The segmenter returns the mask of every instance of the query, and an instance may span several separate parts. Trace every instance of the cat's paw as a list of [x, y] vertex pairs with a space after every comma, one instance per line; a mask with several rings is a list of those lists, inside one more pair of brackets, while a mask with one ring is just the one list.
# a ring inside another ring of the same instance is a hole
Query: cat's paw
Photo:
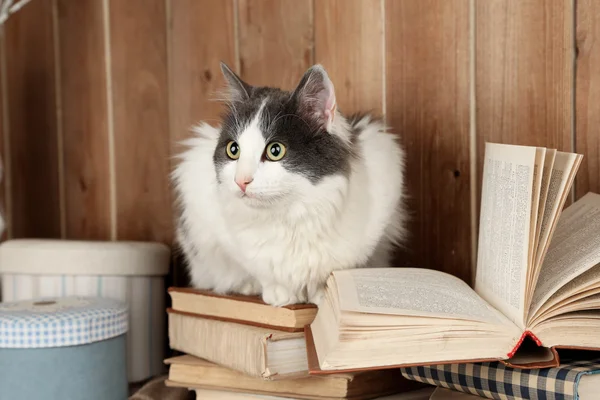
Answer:
[[262, 288], [258, 281], [251, 279], [246, 282], [242, 285], [240, 287], [238, 291], [240, 294], [245, 295], [257, 295], [261, 293]]
[[265, 287], [263, 291], [262, 298], [264, 302], [270, 305], [278, 307], [298, 303], [296, 296], [290, 291], [286, 288], [280, 285], [276, 284]]

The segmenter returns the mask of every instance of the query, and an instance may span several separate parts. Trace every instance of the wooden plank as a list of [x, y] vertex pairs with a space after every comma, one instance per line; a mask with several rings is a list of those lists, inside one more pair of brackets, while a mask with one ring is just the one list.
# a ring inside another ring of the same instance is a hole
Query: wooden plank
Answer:
[[420, 1], [386, 1], [386, 94], [388, 123], [393, 131], [398, 133], [406, 150], [407, 164], [408, 207], [413, 217], [409, 228], [412, 238], [405, 251], [398, 255], [396, 265], [432, 268], [448, 272], [468, 282], [471, 277], [471, 227], [469, 130], [469, 0], [447, 1], [424, 0]]
[[110, 207], [110, 181], [109, 170], [106, 80], [103, 14], [102, 2], [95, 0], [58, 0], [59, 41], [60, 45], [60, 68], [62, 119], [66, 229], [66, 237], [70, 239], [109, 239], [111, 230]]
[[117, 222], [117, 239], [151, 240], [171, 243], [172, 234], [171, 198], [168, 177], [170, 170], [170, 151], [168, 107], [165, 0], [111, 0], [109, 4], [110, 26], [110, 39], [112, 63], [112, 99], [114, 114], [114, 128]]
[[[215, 100], [226, 84], [220, 69], [220, 61], [226, 62], [232, 69], [236, 67], [235, 47], [234, 10], [233, 1], [211, 0], [171, 0], [167, 2], [169, 19], [169, 59], [170, 105], [171, 127], [170, 134], [172, 146], [171, 152], [174, 156], [183, 150], [179, 142], [190, 134], [190, 127], [204, 120], [213, 125], [219, 124], [223, 105]], [[189, 277], [185, 271], [183, 257], [177, 252], [173, 262], [172, 274], [167, 279], [172, 284], [182, 286], [189, 284]]]
[[312, 0], [238, 0], [239, 30], [240, 72], [242, 78], [254, 85], [266, 85], [292, 89], [296, 86], [306, 69], [310, 67], [313, 62], [313, 41]]
[[11, 16], [6, 25], [6, 53], [7, 93], [10, 142], [12, 191], [11, 195], [12, 213], [12, 232], [14, 237], [45, 237], [61, 237], [58, 160], [57, 120], [56, 116], [55, 67], [53, 33], [52, 1], [33, 1]]
[[576, 195], [578, 199], [589, 191], [600, 192], [600, 4], [593, 0], [579, 0], [577, 4], [577, 16], [576, 39], [577, 49], [576, 88], [576, 151], [585, 155], [576, 182]]
[[573, 39], [573, 5], [571, 0], [546, 1], [542, 0], [490, 0], [476, 3], [476, 76], [478, 167], [478, 176], [481, 176], [485, 141], [527, 145], [544, 146], [566, 151], [572, 151]]
[[315, 2], [314, 16], [315, 34], [315, 62], [323, 64], [334, 84], [340, 111], [347, 115], [358, 111], [371, 111], [381, 116], [383, 108], [383, 35], [383, 20], [381, 0], [331, 0]]
[[[172, 141], [176, 142], [188, 136], [192, 125], [202, 121], [214, 124], [218, 124], [222, 105], [215, 100], [218, 96], [218, 92], [224, 88], [225, 82], [220, 69], [220, 61], [226, 62], [233, 69], [236, 64], [234, 47], [234, 11], [232, 2], [219, 0], [170, 0], [169, 47], [171, 120], [172, 118], [171, 133]], [[179, 152], [180, 148], [175, 148], [173, 152]]]

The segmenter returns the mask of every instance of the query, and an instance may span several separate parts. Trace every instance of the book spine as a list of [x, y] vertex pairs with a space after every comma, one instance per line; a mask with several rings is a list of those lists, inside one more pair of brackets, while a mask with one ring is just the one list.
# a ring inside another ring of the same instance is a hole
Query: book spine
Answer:
[[[519, 370], [506, 367], [501, 363], [479, 363], [455, 364], [401, 368], [402, 375], [407, 379], [491, 399], [502, 400], [558, 399], [565, 400], [576, 400], [575, 374], [556, 374], [557, 369]], [[568, 375], [573, 379], [566, 379]]]

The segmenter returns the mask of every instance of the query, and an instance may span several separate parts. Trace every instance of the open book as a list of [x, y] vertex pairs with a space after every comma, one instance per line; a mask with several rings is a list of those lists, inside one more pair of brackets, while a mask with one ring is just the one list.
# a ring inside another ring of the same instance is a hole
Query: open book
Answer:
[[[600, 195], [589, 193], [562, 211], [582, 156], [543, 148], [487, 143], [485, 154], [475, 289], [451, 275], [434, 270], [405, 268], [338, 270], [328, 278], [324, 299], [312, 324], [306, 328], [309, 369], [314, 372], [387, 368], [397, 366], [440, 364], [473, 361], [507, 360], [512, 365], [524, 367], [554, 366], [559, 362], [555, 347], [600, 349], [600, 204]], [[537, 344], [533, 353], [518, 351], [527, 336]]]

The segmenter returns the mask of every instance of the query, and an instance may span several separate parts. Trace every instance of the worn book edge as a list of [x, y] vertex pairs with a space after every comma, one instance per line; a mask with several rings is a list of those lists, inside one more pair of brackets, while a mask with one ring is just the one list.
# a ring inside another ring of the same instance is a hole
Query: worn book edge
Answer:
[[[418, 385], [406, 385], [408, 390], [391, 390], [362, 394], [354, 396], [335, 397], [313, 396], [299, 395], [295, 393], [285, 393], [262, 391], [248, 392], [243, 390], [232, 388], [226, 388], [215, 386], [193, 384], [189, 384], [182, 382], [178, 382], [167, 379], [164, 382], [167, 387], [180, 387], [192, 390], [198, 389], [213, 390], [236, 393], [245, 393], [260, 396], [272, 396], [278, 398], [284, 397], [292, 399], [305, 400], [364, 400], [373, 399], [375, 395], [377, 398], [410, 391], [415, 390], [419, 388], [426, 387], [424, 384]], [[411, 382], [419, 383], [416, 380]]]
[[283, 329], [280, 327], [274, 327], [258, 324], [251, 324], [234, 320], [236, 321], [228, 321], [209, 316], [207, 317], [192, 313], [172, 309], [171, 307], [166, 309], [167, 314], [173, 314], [202, 319], [235, 324], [255, 328], [259, 328], [264, 330], [263, 335], [265, 341], [272, 341], [272, 342], [294, 338], [302, 337], [305, 330], [297, 331], [292, 331]]
[[304, 304], [304, 303], [293, 304], [280, 307], [275, 307], [265, 303], [259, 296], [249, 296], [236, 294], [226, 295], [218, 294], [211, 291], [182, 287], [169, 287], [166, 292], [178, 292], [194, 294], [204, 296], [220, 298], [244, 302], [251, 302], [273, 308], [285, 308], [291, 310], [318, 308], [316, 305], [309, 303]]
[[208, 315], [176, 310], [171, 308], [167, 308], [167, 313], [171, 313], [176, 314], [205, 319], [217, 321], [233, 323], [268, 329], [290, 333], [300, 333], [305, 330], [302, 328], [291, 328], [283, 326], [264, 324], [256, 322], [249, 320], [242, 320]]

